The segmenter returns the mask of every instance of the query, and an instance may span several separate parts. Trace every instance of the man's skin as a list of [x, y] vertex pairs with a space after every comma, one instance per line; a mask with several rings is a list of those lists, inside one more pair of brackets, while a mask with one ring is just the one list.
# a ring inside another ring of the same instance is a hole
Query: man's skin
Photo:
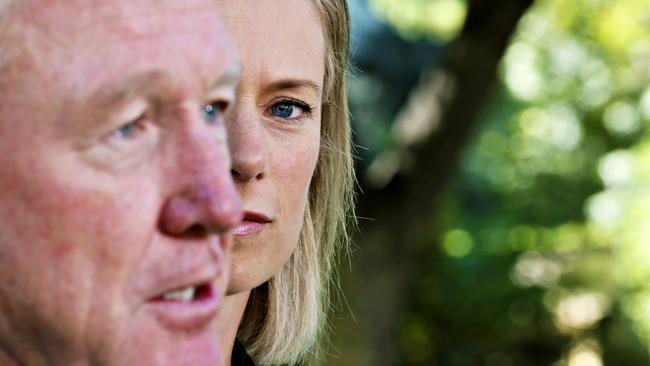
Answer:
[[214, 0], [23, 0], [8, 15], [0, 30], [0, 47], [8, 61], [0, 70], [0, 365], [220, 365], [219, 336], [211, 330], [227, 280], [227, 258], [230, 247], [230, 229], [240, 221], [241, 206], [232, 181], [222, 115], [233, 102], [238, 73], [236, 55], [223, 30]]

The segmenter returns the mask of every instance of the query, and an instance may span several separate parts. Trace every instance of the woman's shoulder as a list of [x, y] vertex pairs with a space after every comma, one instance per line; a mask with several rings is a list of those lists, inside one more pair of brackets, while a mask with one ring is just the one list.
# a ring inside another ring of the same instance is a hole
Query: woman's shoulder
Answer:
[[248, 354], [244, 346], [236, 339], [235, 342], [232, 353], [231, 362], [231, 366], [256, 366], [252, 359]]

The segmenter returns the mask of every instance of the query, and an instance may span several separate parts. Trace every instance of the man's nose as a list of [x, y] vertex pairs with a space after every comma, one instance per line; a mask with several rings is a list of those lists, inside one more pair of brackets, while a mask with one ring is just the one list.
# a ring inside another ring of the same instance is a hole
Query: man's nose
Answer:
[[202, 121], [199, 113], [190, 121], [185, 121], [178, 130], [179, 136], [174, 160], [175, 174], [179, 177], [169, 177], [170, 180], [180, 182], [178, 190], [166, 201], [161, 217], [161, 229], [170, 235], [205, 235], [211, 233], [223, 233], [231, 229], [242, 220], [242, 205], [230, 172], [230, 159], [227, 147], [225, 128], [222, 123], [218, 125], [212, 125]]

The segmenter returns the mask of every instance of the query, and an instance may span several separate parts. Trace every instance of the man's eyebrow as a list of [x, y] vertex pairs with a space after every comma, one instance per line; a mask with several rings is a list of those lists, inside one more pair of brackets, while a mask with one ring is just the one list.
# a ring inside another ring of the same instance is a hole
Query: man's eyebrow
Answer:
[[209, 90], [213, 90], [219, 87], [224, 86], [235, 86], [238, 84], [240, 77], [240, 71], [238, 67], [230, 67], [223, 72], [217, 79], [214, 83], [211, 84]]
[[153, 71], [147, 73], [135, 75], [113, 86], [102, 88], [93, 94], [92, 100], [97, 101], [100, 107], [110, 107], [127, 102], [140, 95], [148, 93], [154, 90], [170, 89], [173, 85], [173, 78], [168, 73], [157, 71]]
[[[169, 92], [174, 86], [174, 79], [172, 75], [164, 71], [153, 71], [141, 74], [137, 74], [115, 85], [102, 88], [93, 94], [93, 98], [101, 108], [103, 107], [110, 108], [123, 103], [126, 103], [141, 95], [148, 94], [155, 90], [160, 93]], [[210, 85], [210, 90], [223, 86], [237, 85], [239, 78], [239, 69], [235, 67], [226, 70], [219, 76], [215, 82]]]
[[285, 90], [298, 89], [309, 89], [313, 91], [318, 95], [320, 95], [322, 91], [322, 87], [317, 83], [311, 80], [305, 79], [280, 79], [282, 80], [275, 81], [265, 86], [265, 91], [270, 92]]

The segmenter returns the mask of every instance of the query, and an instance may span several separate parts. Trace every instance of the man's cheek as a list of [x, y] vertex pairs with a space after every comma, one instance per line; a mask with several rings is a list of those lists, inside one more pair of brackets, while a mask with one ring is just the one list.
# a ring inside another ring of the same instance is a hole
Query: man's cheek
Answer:
[[[114, 280], [121, 276], [121, 272], [129, 269], [128, 263], [137, 259], [145, 248], [155, 221], [155, 215], [149, 212], [152, 204], [146, 192], [139, 192], [116, 185], [107, 188], [99, 179], [96, 183], [62, 182], [56, 179], [30, 201], [29, 206], [24, 209], [34, 215], [25, 221], [32, 222], [28, 236], [32, 237], [34, 244], [39, 243], [37, 251], [54, 264], [59, 263], [65, 264], [64, 268], [59, 268], [61, 280], [75, 281], [84, 287], [92, 287], [92, 281], [108, 282], [110, 278], [93, 278], [107, 276], [106, 273], [112, 273]], [[74, 278], [84, 276], [84, 279]]]

